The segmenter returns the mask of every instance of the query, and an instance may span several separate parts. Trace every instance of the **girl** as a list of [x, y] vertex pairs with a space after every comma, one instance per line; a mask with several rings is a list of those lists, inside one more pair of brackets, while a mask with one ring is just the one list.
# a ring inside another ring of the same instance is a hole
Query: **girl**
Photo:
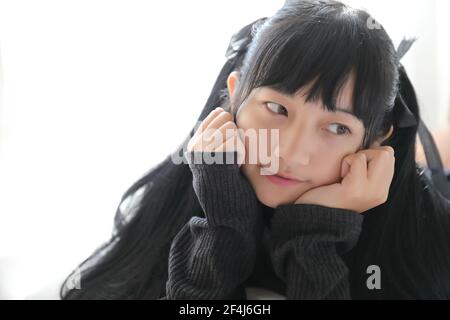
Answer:
[[[404, 49], [396, 51], [389, 36], [366, 12], [352, 9], [337, 1], [289, 1], [271, 17], [260, 19], [245, 27], [233, 37], [227, 52], [227, 60], [217, 79], [200, 117], [201, 125], [193, 129], [179, 148], [126, 191], [116, 213], [112, 238], [85, 260], [63, 284], [60, 294], [62, 299], [203, 299], [246, 298], [245, 289], [251, 286], [267, 288], [293, 299], [446, 299], [450, 297], [450, 203], [436, 189], [415, 161], [415, 145], [420, 115], [414, 90], [399, 60]], [[256, 130], [257, 139], [262, 140], [261, 128], [279, 132], [279, 140], [267, 143], [270, 163], [258, 157], [251, 163], [250, 138], [235, 129]], [[222, 139], [207, 140], [208, 136], [225, 132], [235, 133]], [[73, 278], [81, 276], [80, 288], [72, 288]], [[205, 164], [206, 156], [214, 156], [215, 164]], [[187, 161], [179, 164], [180, 155]], [[275, 160], [278, 166], [268, 166]]]

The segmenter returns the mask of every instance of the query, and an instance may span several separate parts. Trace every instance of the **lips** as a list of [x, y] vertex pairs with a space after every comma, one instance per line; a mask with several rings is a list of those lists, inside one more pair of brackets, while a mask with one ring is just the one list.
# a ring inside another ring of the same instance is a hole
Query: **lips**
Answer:
[[280, 173], [276, 174], [272, 173], [267, 169], [263, 167], [262, 168], [262, 172], [266, 173], [262, 176], [264, 176], [272, 183], [283, 186], [292, 186], [307, 182], [307, 180], [302, 180], [295, 178], [291, 176]]
[[277, 175], [266, 175], [265, 177], [271, 182], [277, 185], [284, 186], [292, 186], [297, 185], [303, 183], [297, 180], [287, 179], [281, 177]]
[[271, 176], [275, 176], [281, 179], [289, 180], [299, 182], [307, 182], [308, 180], [309, 179], [304, 179], [291, 176], [286, 174], [280, 173], [274, 173], [267, 169], [263, 167], [261, 167], [263, 173], [264, 171], [265, 175], [267, 175]]
[[296, 177], [292, 177], [288, 175], [280, 173], [276, 174], [276, 176], [277, 176], [284, 179], [297, 181], [301, 182], [305, 182], [305, 180], [294, 178]]

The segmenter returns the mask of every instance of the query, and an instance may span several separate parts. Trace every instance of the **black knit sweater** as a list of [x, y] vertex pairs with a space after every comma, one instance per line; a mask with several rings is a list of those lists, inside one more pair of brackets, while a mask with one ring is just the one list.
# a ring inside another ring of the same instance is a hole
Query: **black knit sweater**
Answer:
[[185, 156], [193, 175], [193, 187], [204, 212], [204, 217], [193, 216], [183, 227], [173, 240], [169, 255], [168, 278], [166, 284], [166, 296], [162, 299], [246, 299], [245, 286], [256, 286], [268, 288], [286, 296], [287, 299], [350, 299], [350, 287], [348, 279], [348, 269], [341, 256], [347, 252], [357, 243], [364, 216], [354, 211], [327, 207], [316, 205], [292, 204], [281, 205], [274, 209], [267, 207], [258, 201], [253, 189], [241, 172], [238, 164], [213, 164], [197, 163], [192, 159], [205, 155], [200, 152], [186, 152]]

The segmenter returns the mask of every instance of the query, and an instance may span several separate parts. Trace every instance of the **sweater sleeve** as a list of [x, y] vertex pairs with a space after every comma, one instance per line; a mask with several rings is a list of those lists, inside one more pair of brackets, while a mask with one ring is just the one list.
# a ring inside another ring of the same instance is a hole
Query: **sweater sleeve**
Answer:
[[364, 216], [354, 211], [307, 204], [288, 204], [276, 207], [272, 218], [270, 231], [270, 253], [275, 272], [286, 284], [286, 299], [351, 299], [348, 275], [348, 269], [342, 258], [343, 254], [349, 251], [358, 241]]
[[240, 172], [239, 166], [235, 161], [231, 164], [205, 164], [196, 164], [193, 160], [197, 159], [205, 154], [225, 156], [230, 153], [237, 160], [237, 152], [186, 152], [185, 156], [193, 175], [193, 187], [206, 217], [193, 216], [182, 228], [172, 241], [169, 254], [168, 279], [166, 283], [166, 299], [227, 299], [242, 286], [243, 282], [248, 278], [253, 270], [256, 255], [257, 239], [262, 236], [263, 222], [259, 215], [257, 197], [249, 183]]

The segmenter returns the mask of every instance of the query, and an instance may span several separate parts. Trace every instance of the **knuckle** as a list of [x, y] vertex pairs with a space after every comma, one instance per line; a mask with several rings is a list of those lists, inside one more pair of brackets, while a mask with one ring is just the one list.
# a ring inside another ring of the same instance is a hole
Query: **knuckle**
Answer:
[[227, 132], [227, 133], [231, 133], [231, 130], [234, 134], [235, 125], [234, 122], [230, 121], [225, 122], [221, 127], [221, 130]]
[[218, 129], [214, 128], [208, 127], [210, 128], [206, 128], [202, 133], [202, 136], [205, 137], [205, 136], [207, 137], [214, 134], [217, 130]]
[[228, 121], [226, 121], [224, 125], [226, 126], [233, 127], [234, 127], [234, 122], [230, 120]]
[[390, 152], [386, 150], [382, 150], [381, 152], [380, 150], [380, 153], [383, 157], [388, 158], [392, 157], [391, 156]]
[[389, 152], [390, 152], [394, 153], [394, 150], [392, 146], [385, 146], [385, 149]]
[[385, 146], [384, 151], [390, 156], [394, 156], [395, 154], [395, 150], [390, 146]]
[[367, 159], [367, 157], [365, 153], [359, 153], [357, 157], [358, 160], [362, 161], [366, 161]]
[[224, 111], [223, 114], [224, 119], [228, 121], [231, 121], [232, 123], [231, 119], [232, 121], [233, 117], [229, 112]]

